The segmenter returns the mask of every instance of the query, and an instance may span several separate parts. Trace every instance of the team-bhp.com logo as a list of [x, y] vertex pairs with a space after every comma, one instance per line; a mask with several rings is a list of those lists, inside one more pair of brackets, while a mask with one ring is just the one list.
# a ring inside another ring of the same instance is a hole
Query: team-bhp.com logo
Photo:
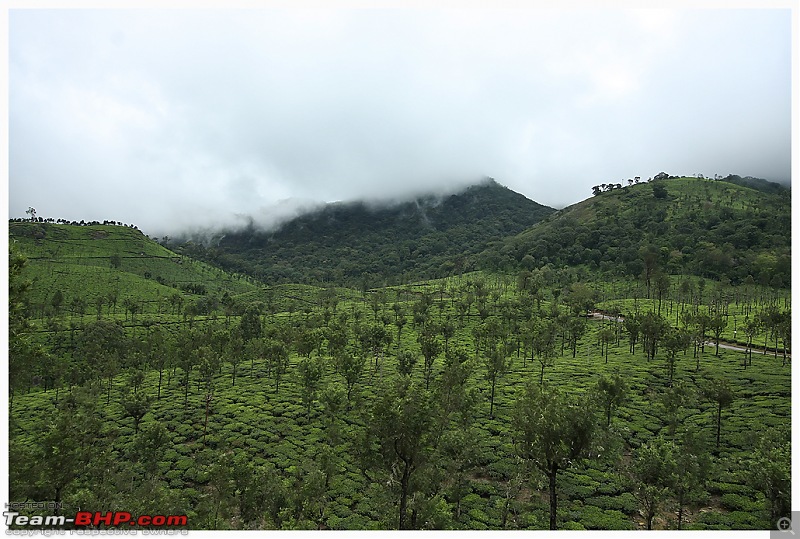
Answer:
[[166, 528], [186, 526], [188, 522], [186, 515], [142, 515], [135, 518], [130, 512], [100, 512], [78, 511], [72, 519], [63, 515], [33, 516], [22, 515], [13, 511], [3, 512], [6, 526], [30, 526], [73, 527], [77, 528], [105, 526], [122, 527], [126, 526], [135, 527], [161, 527]]

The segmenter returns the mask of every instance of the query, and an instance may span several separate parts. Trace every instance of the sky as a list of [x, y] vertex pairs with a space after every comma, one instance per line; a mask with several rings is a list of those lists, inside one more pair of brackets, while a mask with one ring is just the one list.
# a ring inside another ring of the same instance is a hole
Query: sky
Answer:
[[361, 199], [401, 199], [426, 191], [452, 191], [488, 176], [537, 202], [559, 208], [591, 197], [591, 186], [658, 174], [750, 175], [789, 184], [791, 169], [791, 11], [787, 9], [546, 9], [541, 7], [362, 9], [342, 6], [324, 9], [8, 9], [9, 216], [22, 218], [31, 205], [40, 216], [81, 220], [120, 220], [157, 236], [189, 229], [243, 224], [251, 217], [266, 227], [318, 202]]

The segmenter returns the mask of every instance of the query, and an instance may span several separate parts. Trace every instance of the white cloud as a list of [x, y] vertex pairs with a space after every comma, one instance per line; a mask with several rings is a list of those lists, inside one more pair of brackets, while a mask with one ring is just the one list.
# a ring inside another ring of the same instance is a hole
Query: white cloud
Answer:
[[240, 222], [244, 213], [270, 219], [268, 209], [284, 199], [329, 200], [399, 196], [435, 186], [460, 185], [488, 174], [539, 202], [560, 206], [584, 198], [592, 184], [663, 171], [678, 173], [714, 170], [789, 179], [790, 33], [788, 14], [774, 11], [564, 10], [486, 9], [323, 10], [17, 11], [10, 12], [10, 208], [13, 216], [33, 205], [43, 214], [72, 218], [121, 219], [158, 232], [180, 225]]

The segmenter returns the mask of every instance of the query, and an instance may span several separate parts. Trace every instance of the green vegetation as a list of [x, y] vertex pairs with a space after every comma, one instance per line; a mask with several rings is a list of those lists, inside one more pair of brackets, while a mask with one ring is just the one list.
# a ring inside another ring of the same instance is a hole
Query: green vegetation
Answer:
[[529, 270], [546, 265], [584, 267], [593, 272], [637, 278], [646, 273], [648, 286], [654, 286], [656, 274], [687, 274], [736, 283], [757, 283], [779, 288], [788, 286], [791, 278], [790, 257], [790, 198], [787, 190], [769, 194], [728, 182], [690, 178], [671, 178], [610, 190], [562, 210], [521, 234], [505, 239], [481, 254], [481, 268], [508, 271]]
[[[524, 262], [511, 273], [449, 271], [446, 278], [371, 288], [349, 278], [327, 287], [290, 283], [266, 285], [172, 252], [128, 226], [12, 222], [9, 261], [9, 499], [64, 503], [60, 512], [125, 510], [135, 514], [187, 514], [190, 529], [770, 529], [790, 510], [791, 400], [789, 283], [755, 274], [752, 279], [714, 278], [695, 257], [661, 258], [662, 250], [636, 250], [636, 272], [608, 272], [590, 263], [560, 265], [573, 243], [566, 243], [541, 265]], [[624, 197], [657, 199], [651, 186], [634, 185], [602, 193], [502, 244], [543, 239], [568, 213], [595, 227], [597, 212], [607, 205], [629, 211]], [[695, 204], [689, 193], [708, 181], [663, 179], [672, 213], [682, 215]], [[765, 194], [747, 190], [744, 199], [725, 199], [714, 181], [708, 192], [745, 212]], [[787, 230], [771, 251], [759, 244], [743, 250], [778, 259], [789, 239]]]
[[329, 204], [317, 212], [296, 218], [274, 231], [261, 231], [252, 226], [244, 230], [227, 232], [209, 248], [192, 241], [174, 247], [177, 251], [214, 264], [231, 271], [252, 275], [266, 282], [338, 283], [363, 289], [390, 284], [404, 283], [424, 278], [441, 277], [474, 269], [474, 255], [484, 249], [488, 242], [522, 231], [553, 212], [552, 208], [539, 205], [489, 179], [458, 194], [441, 197], [430, 196], [390, 206], [372, 206], [362, 202]]

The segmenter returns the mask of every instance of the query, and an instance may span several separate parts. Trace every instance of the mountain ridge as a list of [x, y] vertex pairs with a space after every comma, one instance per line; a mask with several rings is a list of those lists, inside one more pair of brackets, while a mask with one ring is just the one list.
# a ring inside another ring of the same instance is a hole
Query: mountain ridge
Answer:
[[434, 193], [422, 194], [408, 201], [391, 201], [387, 204], [363, 200], [329, 203], [318, 210], [290, 220], [274, 230], [259, 230], [254, 223], [241, 230], [225, 230], [210, 247], [187, 241], [176, 245], [175, 249], [232, 271], [251, 274], [265, 281], [288, 282], [351, 282], [366, 279], [377, 282], [404, 278], [432, 278], [470, 269], [474, 262], [470, 258], [492, 241], [521, 231], [557, 210], [535, 202], [488, 178], [451, 194]]

